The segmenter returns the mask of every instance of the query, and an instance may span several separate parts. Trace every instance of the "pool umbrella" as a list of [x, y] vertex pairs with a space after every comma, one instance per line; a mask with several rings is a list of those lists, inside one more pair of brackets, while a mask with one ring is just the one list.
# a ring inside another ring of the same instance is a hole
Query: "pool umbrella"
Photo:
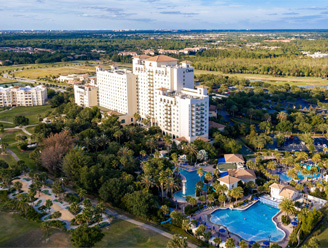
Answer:
[[256, 242], [254, 241], [250, 241], [249, 244], [252, 245]]
[[267, 246], [271, 244], [270, 243], [269, 241], [264, 241], [263, 244]]
[[215, 230], [215, 226], [213, 226], [213, 230]]
[[296, 222], [291, 222], [292, 225], [295, 226], [299, 223]]
[[220, 233], [224, 233], [225, 231], [226, 230], [222, 228], [220, 229], [219, 230]]
[[254, 200], [257, 200], [259, 198], [257, 197], [253, 197]]
[[211, 227], [209, 226], [206, 228], [211, 229]]

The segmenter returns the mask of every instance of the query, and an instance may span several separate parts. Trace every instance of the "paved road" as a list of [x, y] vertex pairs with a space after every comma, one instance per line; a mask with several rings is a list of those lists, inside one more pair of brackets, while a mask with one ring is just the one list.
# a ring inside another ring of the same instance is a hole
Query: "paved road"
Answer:
[[9, 154], [12, 155], [13, 158], [17, 161], [19, 161], [20, 160], [14, 152], [13, 152], [8, 148], [6, 149]]
[[[37, 126], [37, 124], [31, 124], [33, 125], [29, 125], [21, 127], [6, 128], [3, 130], [12, 130], [14, 129], [21, 130], [26, 134], [30, 136], [32, 135], [31, 133], [26, 130], [26, 128], [31, 127]], [[9, 121], [8, 123], [10, 123]], [[12, 122], [11, 124], [13, 124]]]

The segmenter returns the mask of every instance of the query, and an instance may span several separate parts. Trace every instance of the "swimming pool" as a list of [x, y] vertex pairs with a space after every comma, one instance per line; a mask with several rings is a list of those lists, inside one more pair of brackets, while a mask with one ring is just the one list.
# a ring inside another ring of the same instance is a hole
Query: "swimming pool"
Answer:
[[[174, 193], [174, 197], [177, 201], [181, 202], [185, 202], [185, 197], [188, 195], [194, 197], [195, 197], [195, 191], [197, 182], [200, 180], [200, 177], [198, 175], [196, 170], [194, 171], [189, 172], [189, 171], [182, 169], [180, 169], [180, 174], [182, 174], [186, 179], [186, 193], [184, 196], [182, 193], [182, 191], [181, 191]], [[204, 185], [203, 190], [206, 191], [206, 185]], [[204, 174], [201, 179], [201, 180], [203, 180]]]
[[279, 209], [270, 206], [260, 202], [258, 202], [245, 210], [240, 210], [220, 209], [213, 212], [210, 219], [215, 224], [223, 225], [228, 228], [229, 231], [238, 235], [245, 240], [252, 241], [269, 240], [269, 234], [271, 241], [279, 241], [283, 239], [285, 235], [283, 231], [279, 230], [273, 222], [272, 217], [278, 213]]
[[[307, 175], [305, 176], [300, 172], [297, 173], [299, 179], [301, 180], [306, 178], [307, 177], [314, 179], [315, 179], [321, 176], [321, 174], [319, 173], [312, 175], [314, 176], [310, 175]], [[279, 178], [283, 181], [291, 181], [292, 179], [293, 178], [286, 175], [288, 174], [284, 173], [280, 173], [282, 174], [279, 174]]]

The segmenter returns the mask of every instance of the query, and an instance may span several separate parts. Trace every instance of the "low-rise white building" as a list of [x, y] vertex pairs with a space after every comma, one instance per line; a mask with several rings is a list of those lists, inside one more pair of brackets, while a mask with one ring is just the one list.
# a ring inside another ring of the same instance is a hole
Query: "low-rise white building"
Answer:
[[238, 187], [238, 183], [240, 180], [241, 179], [228, 175], [223, 177], [222, 177], [217, 180], [219, 181], [221, 185], [226, 185], [228, 189], [229, 190], [233, 189], [237, 187]]
[[62, 75], [57, 78], [58, 81], [62, 82], [66, 82], [75, 81], [79, 79], [79, 76], [76, 74], [72, 74], [68, 75]]
[[228, 169], [228, 174], [231, 176], [239, 179], [245, 183], [249, 183], [247, 182], [252, 181], [255, 183], [256, 177], [254, 170], [248, 169]]
[[270, 186], [271, 192], [271, 197], [275, 200], [281, 200], [284, 198], [286, 198], [294, 201], [295, 200], [299, 197], [299, 191], [298, 191], [293, 187], [289, 185], [285, 185], [276, 183], [274, 183]]
[[83, 107], [87, 107], [98, 106], [98, 88], [94, 86], [88, 85], [74, 85], [74, 93], [75, 103], [80, 106]]
[[23, 106], [33, 106], [44, 105], [46, 101], [47, 97], [47, 88], [44, 86], [40, 86], [32, 87], [28, 86], [24, 87], [14, 86], [12, 87], [6, 88], [0, 87], [0, 107]]

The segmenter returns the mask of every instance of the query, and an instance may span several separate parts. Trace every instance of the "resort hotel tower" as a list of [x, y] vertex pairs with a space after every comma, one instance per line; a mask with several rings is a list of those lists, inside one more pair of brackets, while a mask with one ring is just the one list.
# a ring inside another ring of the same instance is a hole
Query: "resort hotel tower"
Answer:
[[174, 139], [178, 138], [191, 142], [200, 137], [207, 139], [208, 135], [209, 97], [207, 94], [207, 87], [203, 86], [194, 87], [194, 69], [189, 61], [183, 61], [179, 65], [177, 59], [168, 56], [162, 55], [152, 57], [145, 55], [139, 55], [133, 58], [133, 71], [119, 69], [115, 65], [110, 69], [105, 69], [102, 67], [97, 67], [98, 106], [105, 108], [111, 113], [120, 115], [121, 124], [129, 124], [140, 120], [134, 120], [134, 114], [137, 113], [141, 116], [141, 120], [148, 119], [151, 126], [159, 126], [164, 134], [168, 134]]

